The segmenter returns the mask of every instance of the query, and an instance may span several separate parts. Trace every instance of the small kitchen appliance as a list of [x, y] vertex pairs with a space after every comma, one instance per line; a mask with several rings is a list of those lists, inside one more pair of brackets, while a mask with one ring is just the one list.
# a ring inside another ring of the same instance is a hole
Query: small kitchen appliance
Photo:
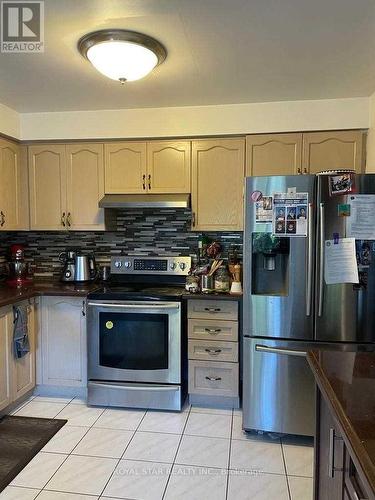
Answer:
[[61, 280], [64, 282], [85, 282], [94, 280], [97, 276], [97, 270], [94, 255], [84, 255], [72, 250], [68, 250], [68, 251], [60, 253], [59, 258], [64, 264]]
[[28, 265], [25, 261], [24, 250], [24, 246], [17, 244], [15, 244], [10, 247], [11, 259], [8, 265], [9, 272], [9, 276], [6, 282], [10, 286], [14, 286], [18, 287], [26, 285], [32, 283], [32, 279], [28, 275]]
[[182, 333], [184, 312], [184, 303], [181, 298], [185, 292], [185, 281], [191, 266], [191, 257], [146, 257], [123, 256], [111, 258], [111, 279], [104, 287], [89, 294], [87, 311], [88, 347], [88, 404], [96, 405], [175, 410], [181, 410], [186, 396], [186, 344], [185, 337]]

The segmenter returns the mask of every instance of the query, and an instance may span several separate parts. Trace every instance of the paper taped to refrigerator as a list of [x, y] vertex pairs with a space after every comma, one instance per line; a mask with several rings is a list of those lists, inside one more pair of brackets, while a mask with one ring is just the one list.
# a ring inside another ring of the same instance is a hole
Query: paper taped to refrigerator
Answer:
[[259, 201], [255, 202], [256, 208], [256, 218], [255, 223], [272, 223], [273, 217], [272, 218], [273, 212], [273, 200], [272, 196], [265, 196]]
[[273, 235], [287, 237], [307, 237], [308, 216], [308, 193], [287, 192], [289, 193], [274, 193], [273, 198]]
[[352, 195], [349, 197], [350, 207], [350, 216], [347, 223], [347, 236], [352, 238], [364, 240], [375, 240], [375, 195]]
[[354, 283], [359, 283], [358, 269], [357, 264], [355, 238], [342, 238], [336, 242], [333, 240], [325, 240], [324, 263], [324, 278], [327, 285], [331, 284]]

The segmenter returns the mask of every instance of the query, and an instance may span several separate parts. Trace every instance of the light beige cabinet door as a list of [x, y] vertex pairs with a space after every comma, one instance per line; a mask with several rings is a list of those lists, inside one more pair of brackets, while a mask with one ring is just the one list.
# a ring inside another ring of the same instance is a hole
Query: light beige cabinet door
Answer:
[[147, 191], [146, 178], [146, 142], [115, 142], [104, 145], [105, 158], [105, 193], [110, 194], [132, 194], [143, 193]]
[[41, 336], [42, 368], [42, 383], [46, 385], [79, 387], [83, 387], [87, 385], [86, 346], [86, 323], [83, 314], [83, 299], [66, 297], [42, 297], [42, 306]]
[[198, 140], [192, 142], [192, 198], [193, 216], [192, 231], [232, 231], [243, 230], [243, 195], [245, 160], [245, 139], [224, 139]]
[[30, 228], [41, 230], [66, 230], [66, 168], [65, 145], [52, 145], [47, 145], [29, 146], [29, 181], [30, 203]]
[[10, 317], [12, 313], [11, 309], [6, 308], [1, 310], [0, 311], [0, 410], [8, 406], [12, 402], [11, 383], [11, 330], [11, 324]]
[[80, 143], [82, 144], [66, 145], [67, 177], [67, 217], [66, 221], [68, 229], [77, 230], [104, 230], [104, 209], [99, 209], [98, 204], [104, 193], [104, 171], [103, 144], [89, 143]]
[[263, 176], [286, 175], [293, 175], [302, 173], [301, 167], [302, 155], [302, 133], [291, 133], [289, 134], [272, 134], [252, 135], [246, 136], [246, 176]]
[[13, 401], [14, 401], [21, 397], [35, 387], [35, 346], [36, 338], [35, 315], [35, 305], [27, 305], [28, 323], [28, 334], [30, 345], [30, 352], [21, 358], [19, 359], [13, 357], [12, 396]]
[[191, 141], [154, 141], [147, 143], [147, 187], [150, 193], [190, 193], [191, 189], [190, 184], [191, 162]]
[[25, 148], [5, 139], [0, 139], [0, 230], [27, 230], [29, 227], [28, 204], [28, 186], [27, 159], [24, 154]]
[[364, 169], [364, 157], [363, 153], [364, 133], [361, 131], [343, 131], [315, 132], [303, 134], [303, 153], [302, 164], [304, 173], [314, 174], [323, 170], [342, 169], [354, 169], [357, 173], [361, 173]]

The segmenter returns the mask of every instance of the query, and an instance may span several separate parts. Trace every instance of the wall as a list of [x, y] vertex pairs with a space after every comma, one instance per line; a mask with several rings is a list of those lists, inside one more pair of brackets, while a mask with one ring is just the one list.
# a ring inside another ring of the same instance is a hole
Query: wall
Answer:
[[14, 110], [4, 105], [0, 104], [0, 133], [4, 134], [17, 139], [20, 139], [20, 115]]
[[366, 172], [375, 173], [375, 93], [370, 96], [369, 103], [369, 127], [367, 139], [367, 146], [366, 151], [367, 155], [366, 162]]
[[[108, 264], [111, 256], [115, 256], [120, 254], [149, 255], [190, 255], [195, 253], [198, 245], [199, 233], [190, 232], [191, 211], [179, 209], [162, 209], [158, 210], [150, 209], [148, 210], [133, 210], [119, 211], [117, 219], [117, 230], [108, 232], [16, 232], [0, 233], [0, 264], [6, 260], [8, 251], [11, 244], [18, 243], [26, 245], [26, 260], [32, 264], [32, 268], [35, 278], [59, 278], [62, 267], [58, 254], [68, 248], [80, 249], [85, 253], [94, 252], [99, 265]], [[236, 245], [240, 256], [242, 252], [242, 232], [233, 233], [208, 233], [209, 238], [213, 241], [220, 241], [225, 255], [231, 245]]]
[[312, 100], [207, 106], [154, 108], [64, 112], [26, 113], [21, 115], [21, 135], [23, 140], [121, 138], [216, 135], [316, 130], [367, 128], [369, 124], [369, 98], [352, 98], [350, 99]]

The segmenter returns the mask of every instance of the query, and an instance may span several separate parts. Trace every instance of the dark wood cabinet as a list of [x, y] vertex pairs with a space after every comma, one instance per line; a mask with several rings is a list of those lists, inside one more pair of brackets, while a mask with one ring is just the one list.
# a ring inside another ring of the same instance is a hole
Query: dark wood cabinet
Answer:
[[346, 445], [339, 425], [330, 408], [318, 389], [317, 391], [317, 421], [315, 451], [315, 500], [375, 500], [375, 496], [366, 485], [366, 481], [363, 472], [356, 465]]
[[318, 391], [318, 399], [317, 403], [318, 417], [316, 448], [315, 456], [316, 464], [316, 499], [323, 500], [342, 500], [343, 496], [344, 470], [344, 447], [343, 440], [338, 429], [338, 426], [328, 407]]

